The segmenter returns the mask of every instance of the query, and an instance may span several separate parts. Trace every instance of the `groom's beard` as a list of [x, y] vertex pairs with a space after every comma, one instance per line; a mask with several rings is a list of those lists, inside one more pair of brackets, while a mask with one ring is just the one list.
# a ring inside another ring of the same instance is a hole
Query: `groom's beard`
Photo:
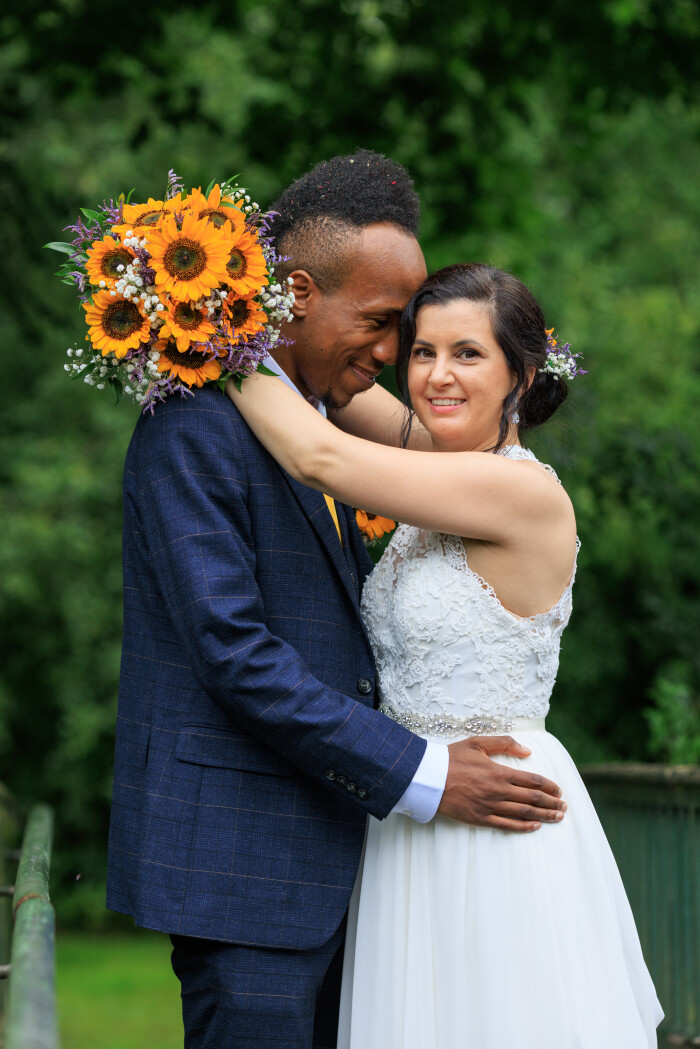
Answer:
[[352, 400], [364, 393], [369, 392], [368, 390], [359, 391], [342, 404], [338, 403], [333, 395], [333, 391], [329, 389], [326, 393], [319, 398], [321, 404], [323, 404], [327, 411], [341, 411], [345, 408], [348, 407]]
[[325, 407], [326, 411], [341, 411], [350, 403], [349, 401], [342, 405], [337, 402], [334, 397], [331, 390], [329, 390], [320, 398], [320, 402]]

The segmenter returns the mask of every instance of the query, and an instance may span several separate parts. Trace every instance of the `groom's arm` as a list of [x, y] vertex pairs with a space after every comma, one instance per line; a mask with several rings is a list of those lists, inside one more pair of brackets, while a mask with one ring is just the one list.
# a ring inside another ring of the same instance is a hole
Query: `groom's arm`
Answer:
[[[179, 640], [202, 687], [243, 728], [288, 759], [310, 777], [352, 799], [379, 819], [387, 815], [404, 793], [422, 760], [426, 742], [350, 695], [326, 685], [313, 676], [295, 649], [267, 629], [263, 603], [255, 575], [255, 543], [247, 503], [248, 483], [232, 417], [235, 411], [227, 400], [212, 394], [181, 402], [169, 401], [141, 424], [137, 469], [139, 510], [153, 568]], [[353, 794], [335, 783], [337, 778], [356, 785]]]

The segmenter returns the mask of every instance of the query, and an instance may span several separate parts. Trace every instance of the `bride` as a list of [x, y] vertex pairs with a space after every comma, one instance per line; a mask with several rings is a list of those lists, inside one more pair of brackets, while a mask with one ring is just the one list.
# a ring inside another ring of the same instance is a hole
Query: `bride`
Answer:
[[568, 806], [566, 820], [541, 826], [535, 835], [517, 835], [499, 827], [475, 828], [452, 820], [449, 782], [435, 819], [424, 825], [398, 814], [369, 822], [364, 857], [349, 910], [338, 1045], [340, 1049], [656, 1049], [656, 1027], [662, 1017], [618, 871], [589, 797], [569, 754], [544, 726], [557, 669], [560, 637], [569, 619], [578, 544], [572, 504], [553, 472], [519, 444], [519, 432], [544, 422], [567, 395], [564, 374], [575, 370], [574, 360], [554, 344], [534, 297], [515, 277], [482, 264], [450, 266], [430, 276], [404, 312], [398, 369], [415, 413], [413, 448], [427, 436], [429, 451], [407, 450], [357, 398], [333, 426], [280, 381], [257, 374], [228, 392], [262, 443], [295, 479], [353, 505], [402, 522], [365, 587], [361, 603], [379, 674], [381, 710], [424, 737], [448, 744], [471, 736], [508, 733], [531, 750], [528, 758], [497, 757], [501, 763], [536, 770], [559, 782]]

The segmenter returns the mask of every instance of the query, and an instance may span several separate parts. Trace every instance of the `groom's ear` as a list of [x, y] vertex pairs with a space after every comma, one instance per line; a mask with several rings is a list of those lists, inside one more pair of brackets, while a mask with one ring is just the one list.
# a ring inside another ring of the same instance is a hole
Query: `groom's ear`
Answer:
[[301, 270], [295, 270], [288, 276], [292, 279], [291, 288], [294, 293], [295, 300], [292, 309], [293, 316], [298, 319], [302, 319], [306, 317], [312, 298], [319, 295], [319, 289], [313, 278], [307, 271]]

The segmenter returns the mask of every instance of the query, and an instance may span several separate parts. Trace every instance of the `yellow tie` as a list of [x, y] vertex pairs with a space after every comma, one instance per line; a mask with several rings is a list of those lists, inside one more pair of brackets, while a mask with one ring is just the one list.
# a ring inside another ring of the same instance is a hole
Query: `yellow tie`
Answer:
[[337, 510], [333, 497], [330, 496], [324, 493], [324, 497], [326, 501], [330, 513], [335, 525], [342, 546], [343, 545], [341, 532], [338, 519]]

